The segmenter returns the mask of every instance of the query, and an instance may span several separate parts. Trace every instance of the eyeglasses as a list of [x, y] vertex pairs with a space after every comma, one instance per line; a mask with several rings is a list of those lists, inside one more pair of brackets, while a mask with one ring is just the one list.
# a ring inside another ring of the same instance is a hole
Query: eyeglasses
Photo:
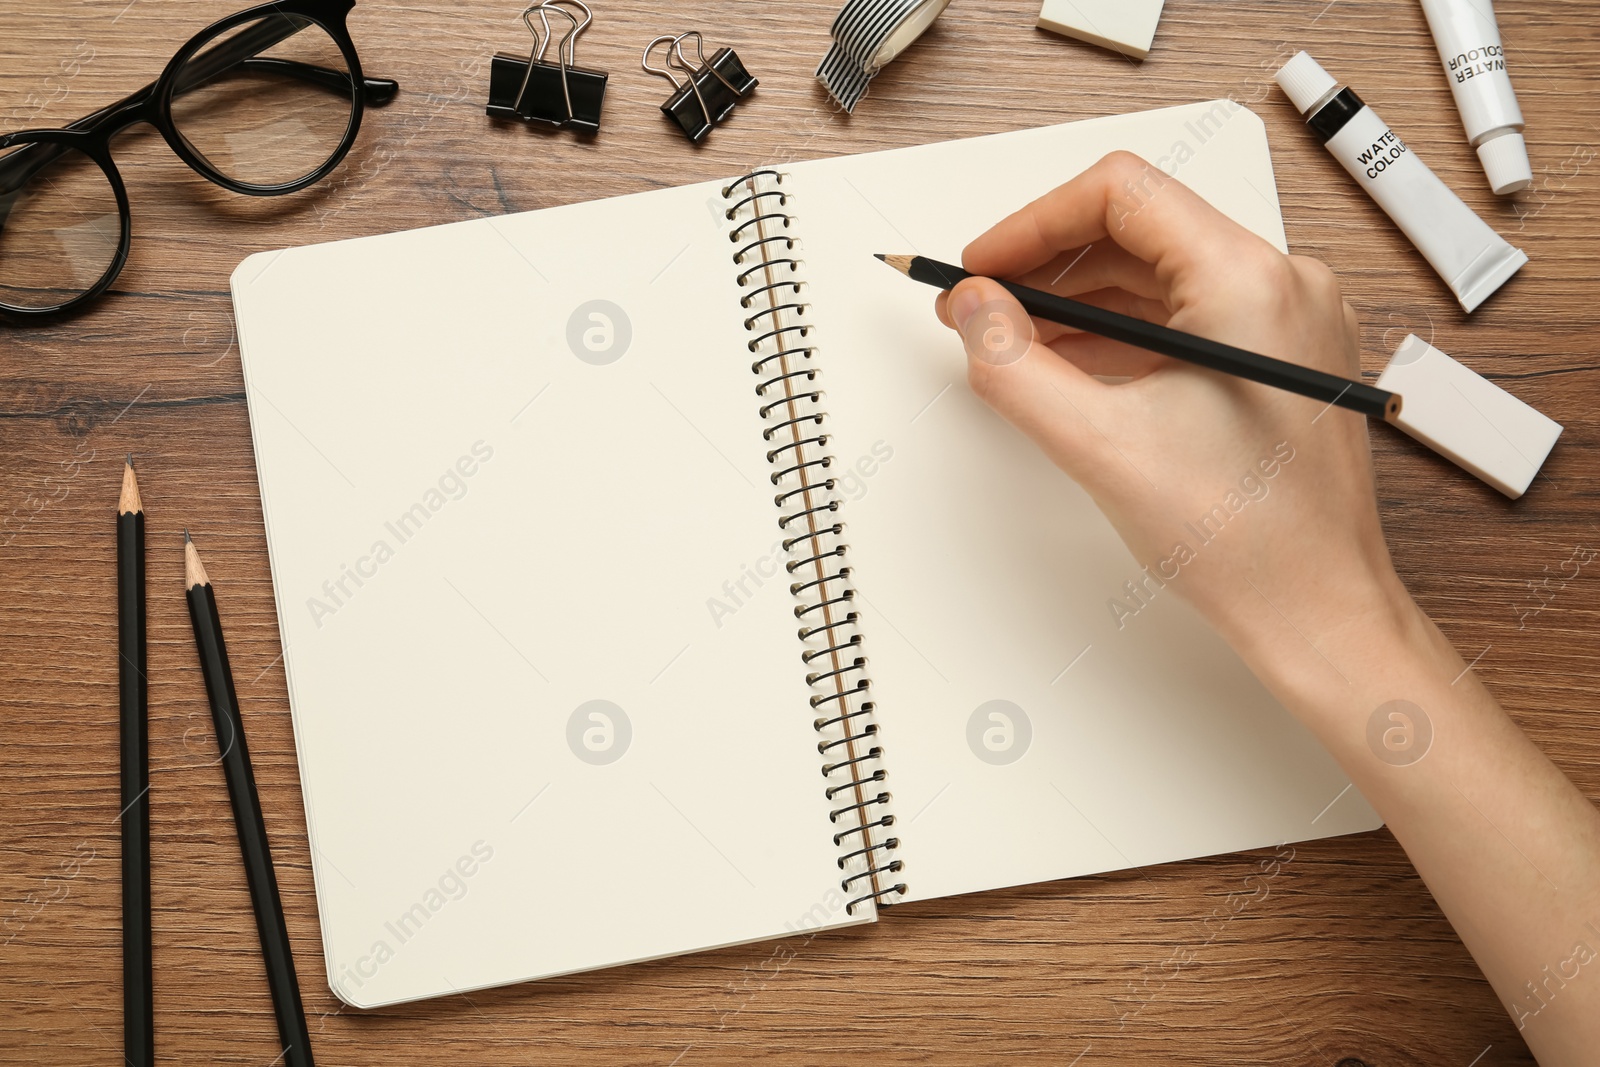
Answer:
[[131, 242], [131, 215], [126, 189], [110, 154], [111, 137], [142, 121], [156, 128], [179, 158], [206, 179], [232, 192], [255, 196], [279, 196], [305, 189], [331, 173], [354, 145], [365, 106], [383, 106], [399, 91], [396, 81], [364, 78], [346, 22], [355, 0], [281, 0], [247, 9], [207, 27], [179, 50], [157, 81], [126, 98], [59, 130], [31, 130], [0, 136], [0, 310], [23, 321], [77, 309], [105, 292], [126, 264]]

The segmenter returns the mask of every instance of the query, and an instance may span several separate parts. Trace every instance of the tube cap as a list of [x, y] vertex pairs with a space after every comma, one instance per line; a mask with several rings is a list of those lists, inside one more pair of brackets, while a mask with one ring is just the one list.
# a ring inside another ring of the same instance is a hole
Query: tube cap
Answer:
[[1321, 99], [1337, 87], [1337, 81], [1304, 51], [1300, 51], [1281, 67], [1275, 76], [1277, 83], [1297, 109], [1304, 115]]
[[1508, 195], [1531, 187], [1533, 179], [1530, 163], [1523, 134], [1512, 131], [1493, 138], [1478, 146], [1477, 152], [1493, 191], [1497, 195]]

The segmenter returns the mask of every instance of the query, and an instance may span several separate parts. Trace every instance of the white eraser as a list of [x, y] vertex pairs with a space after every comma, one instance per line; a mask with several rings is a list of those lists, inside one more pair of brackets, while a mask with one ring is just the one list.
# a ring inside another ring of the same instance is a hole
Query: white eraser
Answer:
[[1105, 47], [1142, 60], [1148, 55], [1165, 0], [1044, 0], [1037, 24], [1041, 28]]
[[1377, 381], [1378, 388], [1398, 394], [1403, 399], [1401, 412], [1393, 421], [1395, 426], [1514, 500], [1524, 494], [1562, 432], [1562, 426], [1414, 335], [1406, 337]]

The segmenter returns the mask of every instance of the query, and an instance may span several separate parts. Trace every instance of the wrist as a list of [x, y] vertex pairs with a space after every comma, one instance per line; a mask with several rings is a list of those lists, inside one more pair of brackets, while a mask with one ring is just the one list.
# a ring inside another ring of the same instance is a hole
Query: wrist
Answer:
[[1337, 595], [1320, 597], [1316, 615], [1297, 614], [1291, 601], [1281, 603], [1264, 587], [1257, 599], [1259, 608], [1237, 624], [1227, 637], [1256, 676], [1300, 719], [1343, 717], [1347, 708], [1364, 713], [1403, 676], [1431, 675], [1448, 669], [1455, 656], [1392, 570], [1369, 582], [1343, 584]]

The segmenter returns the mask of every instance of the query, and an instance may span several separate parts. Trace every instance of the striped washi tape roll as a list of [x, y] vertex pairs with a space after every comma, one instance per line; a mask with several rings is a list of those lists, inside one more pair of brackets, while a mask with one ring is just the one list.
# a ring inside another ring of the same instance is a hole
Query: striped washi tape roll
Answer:
[[815, 72], [834, 99], [851, 113], [864, 96], [871, 78], [925, 32], [949, 4], [950, 0], [849, 0], [835, 20], [831, 32], [835, 42]]

